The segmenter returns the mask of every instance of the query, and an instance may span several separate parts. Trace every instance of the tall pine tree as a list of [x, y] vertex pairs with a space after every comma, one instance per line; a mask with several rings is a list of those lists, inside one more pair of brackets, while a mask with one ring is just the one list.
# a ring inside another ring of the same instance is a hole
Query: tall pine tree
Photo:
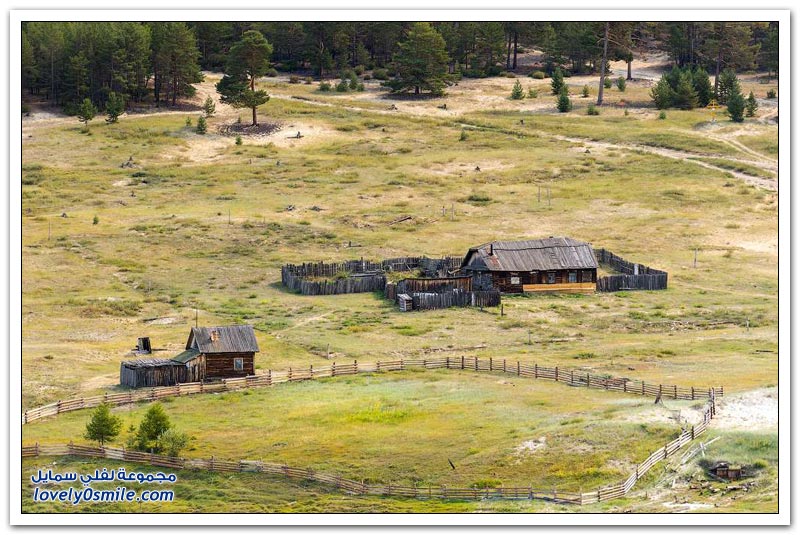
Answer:
[[418, 95], [422, 91], [428, 91], [437, 96], [442, 95], [449, 80], [447, 72], [449, 60], [445, 46], [445, 42], [441, 35], [428, 22], [416, 22], [411, 27], [405, 41], [399, 44], [399, 52], [395, 57], [395, 61], [397, 73], [394, 79], [384, 83], [394, 92], [408, 92], [412, 90]]
[[270, 98], [265, 90], [255, 90], [255, 79], [265, 74], [270, 67], [269, 60], [273, 50], [272, 46], [261, 33], [255, 30], [249, 30], [244, 33], [241, 40], [231, 47], [226, 67], [225, 75], [217, 85], [217, 90], [221, 95], [221, 101], [237, 108], [250, 108], [252, 112], [252, 125], [257, 127], [257, 107], [267, 102]]

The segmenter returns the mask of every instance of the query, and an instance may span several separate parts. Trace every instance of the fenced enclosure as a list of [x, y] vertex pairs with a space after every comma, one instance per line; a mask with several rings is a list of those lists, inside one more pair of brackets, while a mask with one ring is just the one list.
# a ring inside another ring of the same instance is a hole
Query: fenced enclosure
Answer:
[[450, 271], [452, 265], [460, 265], [461, 258], [447, 256], [439, 259], [433, 259], [425, 257], [403, 257], [386, 259], [378, 262], [374, 262], [363, 259], [329, 263], [323, 262], [284, 265], [281, 269], [281, 279], [284, 286], [303, 295], [330, 295], [350, 293], [365, 293], [385, 290], [386, 282], [385, 272], [402, 272], [419, 270], [426, 276], [434, 277]]
[[623, 290], [667, 290], [668, 278], [668, 273], [645, 265], [630, 262], [603, 248], [594, 249], [595, 256], [599, 264], [605, 264], [622, 274], [598, 277], [596, 284], [597, 292], [611, 292]]
[[176, 469], [205, 470], [220, 472], [255, 472], [323, 483], [352, 494], [463, 500], [477, 500], [490, 498], [544, 500], [566, 504], [583, 505], [619, 498], [627, 494], [640, 479], [659, 462], [668, 458], [705, 431], [716, 413], [716, 397], [724, 394], [723, 388], [691, 388], [634, 381], [625, 378], [600, 376], [557, 367], [545, 367], [503, 360], [471, 358], [461, 356], [389, 361], [366, 364], [356, 362], [323, 367], [270, 371], [266, 374], [226, 380], [212, 384], [196, 383], [149, 389], [66, 401], [26, 411], [23, 415], [23, 423], [69, 411], [96, 406], [103, 402], [116, 405], [161, 399], [166, 397], [237, 390], [244, 388], [271, 386], [280, 383], [359, 374], [398, 371], [410, 368], [446, 369], [509, 374], [527, 378], [552, 380], [576, 387], [598, 388], [631, 394], [678, 399], [706, 400], [702, 422], [682, 431], [679, 436], [652, 453], [623, 481], [588, 492], [564, 492], [553, 489], [539, 489], [532, 487], [459, 488], [406, 486], [387, 484], [368, 484], [336, 475], [327, 474], [308, 468], [297, 468], [279, 464], [248, 460], [189, 459], [163, 456], [118, 448], [75, 445], [44, 445], [22, 446], [22, 457], [72, 455], [130, 461]]

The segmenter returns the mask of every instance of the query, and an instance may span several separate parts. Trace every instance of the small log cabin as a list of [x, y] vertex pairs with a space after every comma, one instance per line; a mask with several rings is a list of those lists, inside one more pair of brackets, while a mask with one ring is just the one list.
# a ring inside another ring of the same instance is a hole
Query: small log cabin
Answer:
[[255, 353], [259, 351], [253, 328], [249, 324], [240, 326], [196, 327], [191, 329], [184, 351], [171, 359], [145, 359], [122, 362], [120, 372], [120, 383], [125, 386], [135, 387], [170, 386], [175, 384], [219, 379], [231, 377], [243, 377], [255, 374], [254, 359]]
[[504, 293], [544, 292], [591, 293], [596, 289], [598, 264], [591, 246], [587, 243], [564, 237], [519, 241], [497, 241], [470, 248], [462, 262], [461, 271], [473, 277], [473, 287], [477, 290], [496, 289]]

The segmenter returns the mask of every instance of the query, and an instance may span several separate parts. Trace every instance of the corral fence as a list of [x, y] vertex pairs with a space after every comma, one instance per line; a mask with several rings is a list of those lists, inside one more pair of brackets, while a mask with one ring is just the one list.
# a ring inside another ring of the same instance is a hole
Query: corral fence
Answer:
[[626, 495], [641, 478], [660, 461], [668, 458], [705, 431], [716, 412], [716, 398], [725, 395], [722, 387], [698, 388], [648, 383], [625, 378], [602, 376], [556, 367], [546, 367], [490, 358], [439, 357], [430, 359], [404, 359], [366, 364], [356, 362], [316, 368], [289, 369], [208, 384], [196, 383], [154, 388], [62, 401], [27, 411], [22, 415], [23, 424], [64, 412], [97, 406], [102, 403], [119, 405], [185, 395], [223, 392], [320, 378], [416, 369], [452, 369], [509, 374], [527, 378], [552, 380], [576, 387], [596, 388], [646, 396], [658, 396], [671, 399], [706, 400], [702, 422], [682, 431], [679, 436], [654, 452], [635, 469], [625, 481], [599, 488], [595, 491], [575, 493], [529, 487], [465, 488], [432, 487], [413, 487], [387, 484], [369, 485], [336, 475], [325, 474], [309, 468], [296, 468], [258, 461], [228, 461], [213, 459], [182, 459], [107, 447], [34, 445], [22, 447], [22, 457], [32, 457], [42, 455], [75, 455], [131, 461], [179, 469], [198, 469], [216, 471], [258, 472], [320, 482], [354, 494], [365, 494], [462, 500], [495, 498], [512, 499], [534, 499], [581, 505], [614, 499]]
[[593, 250], [598, 263], [605, 264], [622, 273], [622, 274], [599, 277], [596, 284], [597, 292], [611, 292], [623, 290], [662, 290], [667, 289], [668, 279], [668, 273], [645, 265], [630, 262], [603, 248]]
[[449, 273], [454, 265], [457, 270], [462, 259], [448, 256], [438, 259], [423, 257], [403, 257], [386, 259], [378, 262], [374, 262], [362, 259], [331, 263], [321, 262], [283, 265], [281, 269], [281, 279], [284, 286], [303, 295], [329, 295], [349, 293], [364, 293], [384, 290], [386, 283], [385, 273], [421, 270], [424, 275], [433, 277]]
[[440, 309], [454, 307], [488, 307], [499, 306], [501, 298], [500, 292], [496, 290], [482, 291], [464, 291], [456, 289], [439, 293], [419, 292], [411, 294], [413, 306], [413, 309], [420, 310], [427, 310]]

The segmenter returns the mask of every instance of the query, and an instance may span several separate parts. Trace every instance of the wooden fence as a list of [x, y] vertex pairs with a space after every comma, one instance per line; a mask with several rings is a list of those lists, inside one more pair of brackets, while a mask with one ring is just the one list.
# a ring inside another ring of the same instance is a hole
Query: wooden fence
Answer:
[[623, 274], [597, 278], [596, 289], [601, 292], [610, 292], [624, 290], [667, 290], [668, 276], [666, 272], [640, 264], [635, 264], [624, 259], [603, 248], [594, 249], [595, 257], [599, 263], [608, 265]]
[[351, 494], [463, 500], [502, 499], [535, 499], [567, 504], [584, 505], [620, 498], [627, 494], [640, 479], [659, 462], [668, 458], [704, 432], [716, 412], [713, 393], [707, 402], [702, 422], [681, 433], [677, 438], [655, 451], [645, 460], [623, 481], [585, 493], [564, 492], [553, 489], [537, 489], [532, 486], [524, 487], [464, 488], [406, 486], [389, 484], [369, 485], [359, 481], [317, 471], [311, 468], [297, 468], [281, 464], [250, 460], [230, 461], [212, 458], [206, 459], [198, 458], [190, 459], [164, 456], [112, 447], [96, 447], [71, 444], [65, 445], [35, 445], [22, 447], [22, 458], [68, 455], [109, 459], [141, 463], [174, 469], [222, 472], [254, 472], [313, 481], [332, 486]]
[[404, 359], [366, 364], [357, 362], [320, 367], [292, 368], [282, 371], [269, 371], [265, 374], [225, 380], [215, 383], [196, 383], [154, 388], [61, 401], [26, 411], [22, 415], [22, 424], [61, 413], [96, 406], [102, 403], [120, 405], [186, 395], [232, 391], [246, 388], [270, 386], [280, 383], [368, 373], [399, 371], [411, 368], [434, 369], [450, 369], [509, 374], [527, 378], [552, 380], [576, 387], [595, 388], [639, 395], [688, 400], [706, 400], [702, 422], [684, 431], [675, 439], [653, 453], [624, 481], [586, 493], [575, 493], [520, 487], [501, 487], [488, 489], [433, 487], [415, 487], [388, 485], [369, 485], [312, 470], [254, 461], [222, 461], [214, 459], [181, 459], [119, 449], [70, 445], [66, 446], [23, 446], [22, 457], [45, 455], [79, 455], [140, 462], [179, 469], [201, 469], [219, 471], [261, 472], [331, 484], [349, 493], [448, 499], [538, 499], [562, 503], [583, 505], [618, 498], [625, 495], [657, 463], [669, 457], [705, 431], [716, 412], [715, 398], [725, 395], [723, 387], [697, 388], [649, 383], [617, 377], [600, 376], [565, 368], [540, 366], [505, 360], [462, 356], [425, 359]]
[[421, 270], [428, 276], [437, 276], [437, 274], [449, 271], [454, 264], [460, 265], [460, 258], [448, 257], [433, 259], [422, 257], [409, 257], [391, 258], [376, 262], [361, 259], [330, 263], [322, 262], [284, 265], [281, 269], [281, 279], [284, 286], [303, 295], [329, 295], [349, 293], [361, 293], [383, 291], [386, 285], [385, 273]]
[[425, 310], [440, 309], [454, 307], [484, 307], [499, 306], [501, 298], [499, 291], [495, 290], [473, 292], [457, 290], [451, 290], [438, 293], [425, 293], [423, 292], [411, 294], [414, 309], [419, 310]]

